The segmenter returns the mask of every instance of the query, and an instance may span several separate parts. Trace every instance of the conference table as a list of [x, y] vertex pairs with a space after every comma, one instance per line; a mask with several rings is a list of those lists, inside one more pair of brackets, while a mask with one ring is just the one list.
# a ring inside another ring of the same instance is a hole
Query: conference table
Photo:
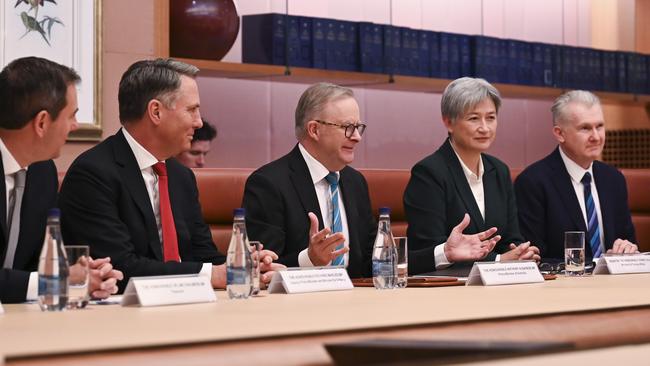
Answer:
[[[230, 300], [224, 291], [217, 291], [217, 301], [213, 303], [152, 307], [123, 307], [119, 305], [90, 305], [84, 310], [42, 313], [36, 304], [2, 304], [6, 313], [0, 316], [0, 354], [4, 356], [6, 365], [211, 365], [216, 364], [239, 365], [329, 365], [334, 364], [323, 345], [372, 339], [420, 340], [458, 340], [570, 342], [587, 357], [599, 357], [597, 352], [624, 352], [615, 346], [636, 347], [634, 353], [644, 353], [650, 342], [650, 274], [602, 275], [568, 278], [562, 276], [544, 283], [498, 286], [465, 286], [376, 290], [372, 288], [356, 288], [352, 290], [299, 294], [263, 294], [246, 300]], [[573, 357], [581, 357], [578, 351]]]

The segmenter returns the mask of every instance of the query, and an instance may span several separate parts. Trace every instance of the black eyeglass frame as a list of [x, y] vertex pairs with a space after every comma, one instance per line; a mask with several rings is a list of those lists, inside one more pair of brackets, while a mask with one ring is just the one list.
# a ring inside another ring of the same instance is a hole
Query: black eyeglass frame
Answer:
[[335, 126], [344, 129], [344, 133], [346, 138], [351, 138], [354, 133], [355, 128], [358, 131], [360, 136], [362, 136], [368, 126], [362, 123], [356, 124], [349, 123], [347, 124], [341, 124], [315, 119], [313, 120], [321, 124]]

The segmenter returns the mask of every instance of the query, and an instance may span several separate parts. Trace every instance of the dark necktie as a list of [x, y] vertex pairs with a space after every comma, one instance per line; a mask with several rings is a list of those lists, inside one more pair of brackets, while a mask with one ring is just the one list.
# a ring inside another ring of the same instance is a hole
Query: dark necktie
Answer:
[[3, 268], [13, 268], [13, 264], [19, 238], [20, 226], [20, 218], [23, 194], [25, 185], [26, 172], [23, 168], [14, 174], [14, 188], [12, 198], [9, 203], [9, 207], [7, 227], [9, 228], [8, 245], [3, 266]]
[[[343, 232], [341, 217], [339, 207], [339, 201], [338, 176], [335, 172], [331, 172], [325, 177], [330, 186], [331, 199], [332, 211], [332, 224], [331, 229], [332, 233]], [[340, 255], [332, 260], [332, 265], [342, 265], [344, 262], [344, 255]], [[341, 244], [335, 249], [340, 249], [344, 246]]]
[[593, 258], [601, 257], [602, 252], [600, 242], [600, 233], [598, 217], [593, 196], [591, 192], [591, 175], [588, 171], [583, 177], [581, 181], [584, 189], [584, 197], [586, 210], [587, 224], [587, 240], [592, 250]]
[[159, 200], [160, 216], [162, 228], [164, 262], [173, 261], [180, 262], [180, 258], [178, 248], [177, 235], [169, 197], [168, 184], [168, 178], [165, 162], [159, 162], [153, 165], [153, 169], [159, 178], [158, 184], [159, 194]]

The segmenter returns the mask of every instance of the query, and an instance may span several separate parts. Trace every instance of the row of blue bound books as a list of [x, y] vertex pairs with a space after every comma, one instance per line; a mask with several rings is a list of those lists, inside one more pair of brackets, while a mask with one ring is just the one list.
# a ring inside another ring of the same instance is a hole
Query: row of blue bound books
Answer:
[[244, 16], [242, 26], [242, 58], [244, 63], [253, 63], [374, 73], [393, 74], [450, 79], [466, 76], [482, 77], [491, 82], [564, 88], [572, 88], [641, 94], [650, 94], [650, 55], [628, 52], [606, 51], [587, 48], [565, 46], [490, 37], [421, 30], [366, 22], [357, 22], [271, 13]]

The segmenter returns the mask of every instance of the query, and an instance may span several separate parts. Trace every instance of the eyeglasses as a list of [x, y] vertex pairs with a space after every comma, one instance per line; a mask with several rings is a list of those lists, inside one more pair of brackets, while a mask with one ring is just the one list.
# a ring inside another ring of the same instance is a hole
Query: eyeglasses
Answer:
[[314, 120], [317, 122], [325, 125], [329, 125], [339, 127], [344, 129], [345, 131], [345, 137], [347, 138], [351, 138], [354, 133], [355, 129], [358, 131], [359, 135], [363, 135], [365, 131], [366, 127], [366, 125], [361, 123], [357, 124], [340, 124], [319, 120]]

